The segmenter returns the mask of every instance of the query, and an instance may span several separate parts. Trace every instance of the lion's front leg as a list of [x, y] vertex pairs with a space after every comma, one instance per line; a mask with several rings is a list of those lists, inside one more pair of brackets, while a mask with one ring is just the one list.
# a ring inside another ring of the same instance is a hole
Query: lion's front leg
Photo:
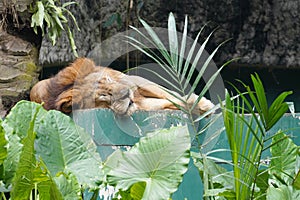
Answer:
[[[193, 105], [194, 105], [198, 98], [198, 95], [194, 94], [192, 94], [187, 100], [187, 96], [181, 97], [176, 98], [178, 97], [173, 96], [169, 99], [166, 100], [168, 100], [168, 104], [165, 104], [166, 109], [167, 108], [174, 109], [179, 109], [178, 106], [182, 108], [183, 109], [188, 110], [192, 109]], [[192, 111], [192, 113], [197, 115], [201, 115], [208, 111], [214, 107], [214, 104], [209, 100], [204, 97], [202, 97]], [[177, 105], [174, 105], [175, 104]]]
[[[209, 100], [204, 97], [202, 97], [197, 104], [198, 105], [194, 108], [193, 113], [197, 114], [201, 114], [200, 115], [205, 113], [206, 112], [210, 110], [214, 107], [214, 104]], [[187, 103], [190, 109], [192, 107], [197, 100], [198, 99], [198, 95], [194, 94], [192, 94], [188, 100], [187, 98]]]
[[[186, 99], [181, 97], [177, 98], [173, 96], [169, 99], [149, 98], [140, 96], [139, 98], [135, 98], [135, 104], [137, 105], [137, 109], [140, 110], [152, 111], [155, 110], [167, 110], [165, 109], [172, 110], [179, 110], [178, 106], [182, 108], [187, 110], [191, 109], [198, 97], [197, 95], [193, 94], [187, 101]], [[214, 104], [209, 100], [204, 97], [202, 97], [195, 108], [193, 109], [192, 113], [194, 114], [201, 115], [209, 110], [213, 108]]]
[[[170, 91], [157, 84], [138, 76], [130, 76], [130, 80], [137, 86], [137, 93], [139, 97], [140, 95], [139, 102], [139, 108], [137, 109], [144, 110], [159, 110], [168, 109], [177, 110], [179, 109], [175, 104], [185, 109], [190, 109], [197, 100], [198, 96], [196, 94], [192, 94], [189, 98], [180, 96], [180, 95], [173, 91]], [[204, 97], [202, 97], [195, 108], [191, 111], [195, 114], [201, 115], [214, 107], [214, 104], [209, 100]]]

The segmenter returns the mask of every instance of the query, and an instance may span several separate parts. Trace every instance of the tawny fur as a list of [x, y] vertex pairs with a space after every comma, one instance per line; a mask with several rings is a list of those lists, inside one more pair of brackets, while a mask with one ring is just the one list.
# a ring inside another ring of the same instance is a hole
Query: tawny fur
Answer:
[[[54, 109], [59, 110], [65, 113], [69, 113], [76, 109], [101, 108], [109, 108], [118, 114], [131, 114], [137, 110], [144, 110], [148, 111], [168, 109], [179, 110], [174, 104], [175, 103], [183, 107], [190, 107], [197, 100], [198, 96], [194, 94], [187, 100], [188, 104], [185, 104], [173, 95], [185, 99], [174, 92], [171, 94], [157, 84], [138, 76], [130, 76], [109, 68], [96, 66], [92, 60], [85, 58], [78, 58], [69, 66], [62, 70], [54, 77], [40, 81], [32, 89], [30, 95], [31, 100], [39, 103], [43, 103], [46, 110]], [[203, 96], [193, 111], [196, 114], [202, 114], [212, 108], [213, 104]]]

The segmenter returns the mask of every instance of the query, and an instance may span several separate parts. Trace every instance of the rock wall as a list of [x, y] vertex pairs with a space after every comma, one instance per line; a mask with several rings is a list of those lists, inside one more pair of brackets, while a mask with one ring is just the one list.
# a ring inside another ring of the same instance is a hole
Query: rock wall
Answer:
[[[91, 55], [91, 51], [102, 41], [118, 32], [126, 30], [127, 25], [141, 26], [137, 21], [137, 12], [146, 21], [153, 26], [160, 27], [167, 27], [168, 12], [172, 12], [176, 15], [179, 30], [182, 30], [185, 15], [189, 16], [189, 30], [190, 36], [195, 37], [199, 30], [205, 23], [210, 22], [206, 31], [208, 33], [217, 27], [219, 27], [214, 35], [208, 49], [212, 49], [225, 40], [232, 38], [220, 51], [214, 60], [222, 62], [234, 57], [242, 58], [236, 63], [237, 65], [254, 66], [274, 68], [279, 67], [288, 68], [300, 68], [300, 0], [232, 0], [226, 1], [204, 0], [130, 0], [126, 1], [110, 0], [101, 1], [91, 0], [80, 0], [79, 5], [72, 8], [76, 15], [81, 32], [75, 31], [75, 38], [79, 51], [79, 56], [86, 56]], [[74, 58], [69, 47], [68, 41], [66, 37], [62, 37], [57, 46], [52, 47], [49, 41], [43, 40], [40, 56], [40, 62], [44, 65], [73, 60]], [[115, 12], [121, 16], [121, 28], [115, 23], [108, 27], [103, 26]]]
[[38, 66], [39, 48], [41, 41], [41, 37], [37, 35], [31, 30], [29, 21], [30, 13], [28, 13], [28, 6], [31, 2], [31, 0], [17, 0], [13, 2], [6, 0], [0, 0], [0, 75], [0, 117], [5, 116], [12, 106], [17, 102], [23, 99], [28, 99], [30, 88], [31, 90], [32, 85], [38, 81], [39, 73], [42, 68]]
[[10, 108], [17, 102], [22, 99], [28, 99], [29, 90], [31, 89], [32, 85], [38, 81], [39, 71], [40, 68], [36, 65], [38, 61], [38, 49], [29, 42], [15, 36], [9, 34], [3, 31], [0, 31], [0, 96], [0, 116], [3, 117]]

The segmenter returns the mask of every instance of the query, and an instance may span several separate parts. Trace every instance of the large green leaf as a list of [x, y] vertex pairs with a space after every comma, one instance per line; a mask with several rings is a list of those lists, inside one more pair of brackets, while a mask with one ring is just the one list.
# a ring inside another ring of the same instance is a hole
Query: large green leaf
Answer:
[[[101, 161], [99, 155], [96, 151], [95, 146], [92, 142], [88, 134], [74, 124], [70, 118], [59, 112], [54, 111], [46, 112], [41, 105], [35, 103], [24, 101], [20, 101], [11, 111], [4, 121], [3, 126], [5, 130], [8, 141], [7, 157], [4, 162], [3, 180], [6, 185], [13, 183], [13, 197], [17, 199], [27, 199], [33, 188], [37, 189], [41, 199], [61, 199], [60, 192], [68, 199], [80, 198], [80, 186], [77, 181], [77, 177], [81, 184], [91, 186], [94, 180], [102, 176], [100, 169]], [[62, 154], [62, 157], [58, 157], [51, 151], [52, 147], [65, 150]], [[60, 143], [60, 146], [55, 143], [49, 143], [49, 138], [52, 139], [57, 137], [56, 142]], [[63, 163], [65, 168], [60, 168], [59, 163]], [[38, 132], [38, 139], [35, 139], [35, 132]], [[36, 148], [38, 155], [34, 154]], [[46, 159], [44, 165], [43, 159]]]
[[296, 190], [291, 186], [290, 186], [283, 185], [277, 188], [276, 188], [272, 186], [269, 187], [267, 191], [267, 195], [266, 199], [269, 200], [296, 200], [300, 199], [300, 190]]
[[[16, 134], [22, 139], [26, 136], [30, 125], [31, 120], [32, 121], [36, 111], [38, 107], [41, 107], [41, 105], [36, 103], [31, 102], [22, 100], [23, 101], [18, 102], [12, 109], [3, 122], [3, 126], [7, 133], [11, 132], [12, 134]], [[43, 116], [46, 112], [47, 111], [43, 109], [39, 109], [35, 120], [35, 124], [34, 128], [38, 127], [39, 124]]]
[[7, 141], [5, 137], [5, 133], [3, 128], [1, 124], [2, 124], [1, 118], [0, 120], [0, 167], [3, 164], [4, 160], [7, 156], [7, 151], [6, 144], [7, 146]]
[[70, 172], [76, 176], [80, 185], [86, 185], [90, 187], [94, 186], [96, 180], [101, 179], [102, 175], [100, 168], [101, 166], [101, 160], [99, 155], [96, 151], [96, 147], [93, 142], [89, 134], [88, 134], [81, 128], [76, 125], [71, 118], [57, 111], [49, 111], [44, 117], [37, 131], [36, 150], [37, 155], [43, 159], [52, 176], [56, 176], [58, 173], [63, 172], [67, 174]]
[[77, 180], [76, 175], [75, 177], [72, 173], [66, 174], [62, 173], [55, 177], [54, 176], [54, 180], [59, 189], [59, 190], [62, 194], [64, 198], [62, 199], [67, 200], [81, 199], [81, 195], [80, 186]]
[[296, 189], [300, 190], [300, 170], [298, 170], [298, 171], [295, 178], [294, 179], [293, 185]]
[[42, 167], [40, 162], [37, 161], [34, 152], [34, 142], [36, 135], [34, 131], [34, 123], [39, 109], [41, 109], [41, 106], [36, 108], [36, 112], [33, 116], [31, 122], [30, 120], [29, 126], [26, 137], [23, 140], [23, 145], [15, 176], [13, 180], [13, 185], [11, 193], [11, 199], [29, 199], [30, 196], [33, 189], [39, 190], [39, 195], [41, 199], [62, 199], [62, 197], [51, 177], [49, 177], [48, 171], [44, 166]]
[[196, 166], [199, 170], [199, 171], [201, 174], [201, 176], [204, 172], [208, 174], [215, 184], [216, 183], [217, 183], [221, 185], [225, 188], [229, 189], [233, 189], [234, 181], [232, 178], [232, 174], [233, 175], [231, 171], [228, 171], [224, 168], [215, 163], [212, 159], [208, 158], [204, 155], [199, 154], [201, 153], [192, 152], [191, 154], [194, 160], [195, 167]]
[[[134, 184], [139, 183], [139, 191], [143, 191], [143, 199], [168, 199], [171, 193], [175, 192], [182, 179], [183, 174], [187, 171], [187, 166], [189, 162], [190, 137], [186, 126], [182, 126], [178, 127], [173, 127], [168, 130], [159, 130], [149, 134], [145, 137], [140, 139], [140, 140], [131, 150], [124, 152], [118, 150], [109, 157], [104, 168], [107, 173], [107, 182], [111, 185], [115, 185], [117, 189], [127, 190]], [[144, 190], [140, 188], [142, 182], [146, 183]]]
[[[27, 132], [30, 126], [30, 123], [33, 119], [36, 111], [38, 107], [42, 107], [38, 104], [26, 101], [20, 101], [15, 105], [5, 119], [2, 124], [8, 141], [7, 148], [7, 157], [4, 161], [3, 165], [4, 169], [3, 175], [3, 179], [6, 185], [10, 184], [15, 174], [19, 160], [21, 152], [22, 146], [22, 140], [27, 134]], [[35, 120], [35, 124], [34, 129], [42, 117], [46, 112], [44, 109], [39, 109], [37, 116]]]
[[270, 150], [272, 155], [272, 157], [270, 165], [270, 174], [280, 178], [282, 180], [288, 185], [291, 185], [296, 174], [295, 175], [296, 167], [296, 160], [298, 155], [299, 157], [299, 147], [293, 143], [293, 141], [289, 138], [282, 132], [278, 132], [273, 138], [272, 141], [272, 145]]
[[22, 145], [20, 141], [20, 138], [15, 134], [7, 133], [8, 142], [7, 149], [7, 156], [3, 164], [3, 180], [4, 182], [7, 186], [10, 185], [15, 174], [21, 151], [22, 147]]

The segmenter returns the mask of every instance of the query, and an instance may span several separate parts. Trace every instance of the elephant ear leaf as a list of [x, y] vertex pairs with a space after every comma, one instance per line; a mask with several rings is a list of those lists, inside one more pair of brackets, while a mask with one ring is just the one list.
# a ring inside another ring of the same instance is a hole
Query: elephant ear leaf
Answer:
[[[6, 136], [8, 144], [5, 146], [7, 151], [7, 155], [3, 163], [3, 182], [7, 185], [11, 184], [17, 170], [18, 164], [23, 146], [24, 139], [27, 135], [31, 125], [34, 121], [33, 131], [34, 129], [34, 132], [39, 123], [41, 119], [46, 112], [39, 104], [22, 100], [17, 103], [11, 110], [2, 122], [2, 126], [5, 133], [5, 138]], [[6, 141], [1, 139], [1, 144]]]
[[138, 196], [142, 196], [142, 199], [167, 199], [177, 190], [179, 184], [182, 180], [183, 174], [187, 171], [189, 160], [190, 139], [187, 127], [185, 126], [181, 126], [177, 127], [173, 127], [169, 129], [165, 129], [150, 133], [139, 141], [133, 148], [125, 152], [119, 150], [113, 153], [108, 159], [104, 166], [107, 175], [106, 179], [109, 184], [115, 186], [117, 190], [125, 191], [129, 189], [134, 192], [130, 195]]
[[101, 168], [101, 160], [100, 155], [96, 152], [96, 147], [89, 134], [84, 131], [81, 127], [77, 126], [71, 118], [55, 110], [51, 110], [45, 115], [37, 131], [36, 150], [37, 155], [43, 159], [52, 176], [55, 176], [59, 173], [67, 174], [71, 173], [76, 176], [80, 185], [89, 187], [91, 188], [95, 186], [95, 182], [101, 179], [102, 175]]
[[294, 180], [292, 178], [296, 176], [296, 172], [300, 169], [297, 165], [297, 159], [299, 159], [300, 150], [298, 146], [295, 144], [293, 142], [290, 138], [281, 131], [280, 131], [273, 137], [272, 141], [272, 145], [270, 149], [270, 150], [272, 154], [272, 159], [270, 165], [270, 174], [274, 176], [274, 178], [278, 178], [283, 181], [288, 185], [290, 185]]
[[23, 146], [20, 154], [20, 158], [13, 181], [13, 185], [11, 193], [11, 199], [29, 199], [30, 196], [33, 189], [37, 190], [41, 199], [63, 199], [55, 183], [51, 177], [46, 167], [44, 166], [42, 161], [38, 161], [35, 156], [34, 146], [34, 142], [36, 137], [36, 134], [34, 130], [35, 122], [38, 113], [41, 108], [42, 106], [36, 107], [34, 115], [33, 115], [28, 127], [27, 134], [24, 138], [22, 142]]
[[7, 185], [13, 183], [13, 189], [12, 194], [17, 198], [21, 198], [20, 194], [29, 195], [32, 189], [37, 189], [42, 196], [46, 199], [62, 199], [62, 194], [64, 198], [75, 199], [79, 198], [80, 190], [80, 186], [94, 186], [94, 180], [101, 176], [100, 166], [101, 162], [100, 155], [96, 152], [96, 148], [90, 136], [74, 123], [71, 118], [57, 111], [45, 111], [40, 104], [26, 101], [20, 101], [11, 111], [2, 124], [8, 140], [7, 156], [3, 163], [4, 173], [4, 180]]
[[5, 138], [5, 132], [2, 126], [1, 125], [2, 122], [0, 118], [0, 166], [2, 165], [7, 156], [7, 150], [6, 146], [7, 144], [7, 140]]

